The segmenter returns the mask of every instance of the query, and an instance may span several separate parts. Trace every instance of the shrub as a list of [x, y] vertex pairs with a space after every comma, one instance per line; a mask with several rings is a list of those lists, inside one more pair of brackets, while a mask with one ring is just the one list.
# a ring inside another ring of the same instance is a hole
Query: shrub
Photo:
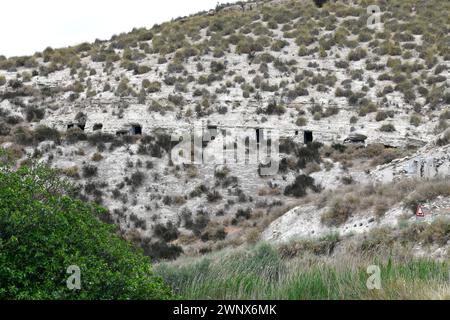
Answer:
[[0, 86], [4, 86], [2, 85], [6, 84], [6, 79], [4, 75], [0, 75]]
[[170, 63], [167, 67], [167, 71], [170, 73], [180, 73], [184, 71], [185, 70], [182, 64], [178, 63]]
[[346, 69], [349, 67], [349, 63], [347, 61], [343, 60], [340, 60], [335, 62], [335, 65], [337, 68]]
[[284, 114], [286, 111], [286, 110], [284, 106], [279, 104], [277, 101], [273, 100], [268, 103], [267, 107], [263, 109], [259, 108], [257, 109], [257, 113], [259, 114], [263, 113], [269, 115], [277, 114], [278, 115]]
[[[447, 66], [444, 64], [439, 64], [441, 65], [437, 65], [435, 68], [434, 74], [437, 75], [441, 73], [446, 70], [447, 70]], [[1, 84], [1, 75], [0, 77], [0, 86]]]
[[92, 165], [84, 165], [82, 168], [83, 175], [85, 178], [89, 178], [93, 177], [97, 175], [98, 169], [96, 166]]
[[121, 97], [132, 95], [134, 92], [132, 88], [130, 87], [129, 86], [129, 79], [125, 78], [122, 78], [119, 83], [117, 88], [115, 92], [115, 95]]
[[301, 85], [297, 85], [293, 90], [289, 90], [287, 93], [288, 98], [292, 100], [300, 96], [305, 96], [309, 95], [309, 93], [307, 89], [303, 86]]
[[444, 146], [450, 144], [450, 130], [446, 130], [443, 135], [436, 141], [436, 144], [439, 146]]
[[420, 116], [416, 114], [412, 114], [414, 115], [411, 115], [410, 120], [410, 124], [416, 127], [417, 127], [421, 124], [422, 120]]
[[144, 173], [140, 171], [135, 171], [131, 176], [129, 180], [130, 185], [131, 185], [135, 188], [142, 186], [143, 182], [144, 182], [146, 177]]
[[148, 240], [141, 245], [144, 251], [144, 254], [156, 260], [167, 259], [171, 260], [177, 258], [183, 251], [181, 247], [177, 245], [169, 244], [162, 241], [152, 242]]
[[203, 211], [198, 211], [195, 220], [192, 219], [192, 213], [186, 212], [187, 211], [183, 212], [182, 213], [182, 220], [184, 224], [185, 228], [192, 230], [193, 232], [196, 236], [200, 236], [203, 230], [208, 224], [210, 220], [210, 219], [207, 212]]
[[[2, 285], [0, 292], [0, 300], [29, 299], [87, 299], [166, 299], [171, 297], [171, 293], [161, 280], [153, 275], [149, 259], [115, 234], [113, 226], [107, 225], [99, 220], [108, 218], [107, 210], [86, 202], [74, 199], [66, 194], [72, 189], [57, 176], [55, 172], [41, 166], [31, 168], [23, 167], [16, 171], [8, 170], [0, 170], [0, 186], [8, 186], [0, 188], [0, 223], [2, 230], [0, 245], [0, 281]], [[66, 281], [69, 276], [66, 271], [71, 264], [81, 267], [81, 282], [82, 290], [75, 291], [66, 288]]]
[[368, 113], [372, 113], [377, 111], [377, 107], [373, 102], [367, 101], [369, 102], [364, 103], [361, 105], [358, 113], [360, 117], [367, 115]]
[[367, 56], [367, 52], [365, 49], [361, 48], [357, 48], [357, 49], [350, 51], [347, 58], [351, 61], [358, 61], [366, 57]]
[[10, 133], [11, 129], [10, 128], [6, 123], [2, 122], [0, 122], [0, 136], [6, 136]]
[[249, 208], [245, 209], [239, 208], [235, 214], [235, 219], [238, 220], [246, 220], [250, 219], [251, 215], [251, 209]]
[[278, 39], [274, 41], [271, 46], [271, 50], [275, 51], [279, 51], [285, 47], [289, 44], [286, 40], [282, 40]]
[[[87, 139], [90, 144], [94, 146], [97, 146], [101, 144], [112, 142], [114, 142], [116, 139], [114, 135], [100, 132], [98, 132], [88, 136]], [[77, 133], [77, 135], [80, 134], [82, 133]], [[76, 131], [74, 130], [73, 132], [75, 133]]]
[[171, 102], [175, 105], [178, 106], [182, 105], [182, 104], [184, 101], [184, 99], [182, 95], [176, 95], [169, 94], [168, 99]]
[[178, 238], [179, 234], [179, 232], [176, 226], [170, 221], [168, 221], [165, 225], [160, 223], [154, 225], [153, 229], [154, 235], [160, 239], [161, 240], [167, 242], [169, 242]]
[[223, 240], [225, 239], [227, 234], [224, 227], [220, 227], [215, 230], [208, 230], [201, 235], [201, 240], [204, 241], [210, 241], [208, 240], [216, 241]]
[[159, 81], [155, 81], [151, 82], [147, 79], [144, 79], [142, 82], [142, 86], [148, 93], [152, 93], [159, 92], [161, 89], [161, 84]]
[[308, 144], [306, 145], [308, 146], [295, 149], [295, 154], [297, 158], [297, 165], [296, 163], [297, 168], [304, 169], [309, 162], [314, 162], [319, 163], [321, 160], [319, 150], [323, 145], [321, 143], [317, 142], [313, 142]]
[[134, 73], [139, 75], [147, 73], [152, 70], [151, 69], [149, 66], [143, 65], [139, 65], [134, 71]]
[[324, 213], [321, 217], [321, 223], [328, 226], [337, 226], [341, 225], [347, 221], [349, 217], [353, 214], [356, 209], [359, 202], [358, 198], [354, 197], [350, 195], [342, 199], [340, 198], [335, 200], [331, 206], [331, 208]]
[[450, 196], [450, 181], [431, 181], [431, 182], [420, 184], [418, 188], [411, 194], [407, 198], [404, 203], [405, 208], [410, 209], [412, 213], [415, 213], [417, 206], [424, 203], [435, 199], [439, 196], [446, 197]]
[[23, 119], [19, 116], [13, 115], [9, 115], [11, 116], [7, 116], [5, 120], [7, 124], [11, 125], [15, 125], [23, 121]]
[[45, 110], [34, 106], [30, 106], [25, 109], [25, 113], [26, 119], [28, 122], [37, 122], [43, 119], [45, 114]]
[[299, 126], [305, 126], [307, 123], [307, 118], [303, 117], [298, 117], [296, 121], [296, 125]]
[[14, 139], [16, 143], [24, 145], [30, 145], [34, 143], [34, 138], [31, 131], [28, 129], [24, 127], [19, 127], [15, 129], [13, 133]]
[[380, 131], [385, 132], [393, 132], [397, 130], [395, 128], [394, 125], [390, 124], [385, 124], [380, 127]]
[[263, 46], [252, 38], [250, 37], [245, 38], [247, 39], [243, 39], [239, 41], [236, 47], [236, 52], [239, 54], [250, 54], [254, 52], [264, 51], [263, 50]]
[[224, 70], [225, 70], [225, 66], [223, 62], [212, 61], [210, 64], [210, 68], [211, 72], [215, 73], [220, 72]]
[[47, 140], [58, 142], [60, 139], [60, 133], [55, 129], [42, 125], [40, 125], [35, 129], [34, 134], [35, 139], [37, 142], [41, 142]]
[[102, 160], [103, 158], [103, 157], [100, 153], [96, 152], [92, 157], [91, 160], [97, 162]]
[[79, 174], [79, 170], [77, 166], [71, 166], [73, 167], [69, 167], [62, 170], [62, 173], [67, 176], [71, 178], [75, 178], [76, 179], [80, 178]]
[[217, 202], [217, 201], [222, 199], [222, 197], [220, 193], [216, 190], [213, 190], [213, 192], [209, 192], [207, 195], [207, 198], [208, 202]]
[[310, 189], [315, 192], [319, 192], [320, 191], [320, 187], [316, 185], [315, 186], [314, 179], [306, 175], [299, 175], [291, 185], [286, 186], [284, 193], [284, 195], [298, 197], [302, 197], [306, 195], [307, 191], [307, 189]]
[[378, 122], [382, 121], [388, 118], [388, 116], [387, 112], [383, 111], [378, 111], [376, 115], [375, 120]]

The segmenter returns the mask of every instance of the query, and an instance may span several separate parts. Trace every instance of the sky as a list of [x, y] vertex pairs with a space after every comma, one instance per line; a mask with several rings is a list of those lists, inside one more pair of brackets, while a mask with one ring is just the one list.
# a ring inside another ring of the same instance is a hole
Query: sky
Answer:
[[217, 3], [236, 2], [236, 0], [219, 1], [215, 0], [8, 0], [2, 2], [0, 14], [0, 54], [7, 57], [23, 55], [32, 55], [37, 51], [41, 51], [49, 46], [55, 48], [78, 44], [84, 42], [92, 42], [96, 39], [106, 40], [110, 39], [112, 35], [130, 31], [135, 27], [151, 27], [156, 23], [160, 23], [179, 17], [214, 8]]

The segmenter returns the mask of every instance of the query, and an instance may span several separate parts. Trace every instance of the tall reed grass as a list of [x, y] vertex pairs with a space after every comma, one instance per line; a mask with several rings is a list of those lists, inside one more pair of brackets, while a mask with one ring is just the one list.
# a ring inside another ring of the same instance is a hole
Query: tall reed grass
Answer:
[[[305, 255], [289, 259], [281, 256], [275, 247], [265, 243], [261, 243], [251, 249], [238, 249], [222, 251], [198, 258], [184, 258], [171, 263], [163, 263], [155, 267], [155, 271], [184, 299], [450, 299], [449, 270], [449, 262], [440, 262], [424, 259], [391, 258], [380, 255], [371, 257], [362, 255], [358, 256], [347, 254], [337, 257]], [[370, 275], [366, 272], [368, 265], [378, 265], [381, 271], [381, 290], [369, 290], [365, 284]]]

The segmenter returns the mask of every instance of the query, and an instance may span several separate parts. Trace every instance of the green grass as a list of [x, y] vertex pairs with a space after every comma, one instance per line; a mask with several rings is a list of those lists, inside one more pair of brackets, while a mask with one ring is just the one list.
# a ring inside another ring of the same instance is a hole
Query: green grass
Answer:
[[[200, 258], [185, 258], [175, 262], [161, 264], [155, 267], [155, 272], [159, 275], [182, 297], [188, 299], [391, 299], [450, 298], [450, 289], [448, 282], [449, 263], [420, 259], [399, 260], [391, 258], [387, 259], [380, 256], [370, 258], [350, 255], [338, 258], [312, 256], [306, 255], [289, 259], [283, 258], [273, 246], [262, 243], [251, 249], [238, 249], [216, 253]], [[381, 290], [368, 290], [365, 283], [370, 275], [365, 272], [369, 265], [379, 265], [381, 272]]]

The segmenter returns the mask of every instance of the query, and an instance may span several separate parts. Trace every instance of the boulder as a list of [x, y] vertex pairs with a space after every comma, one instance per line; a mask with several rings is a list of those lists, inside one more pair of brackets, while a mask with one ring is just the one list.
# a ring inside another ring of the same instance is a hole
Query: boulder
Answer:
[[344, 141], [344, 142], [359, 143], [364, 143], [367, 138], [368, 137], [362, 134], [356, 133], [351, 133]]

